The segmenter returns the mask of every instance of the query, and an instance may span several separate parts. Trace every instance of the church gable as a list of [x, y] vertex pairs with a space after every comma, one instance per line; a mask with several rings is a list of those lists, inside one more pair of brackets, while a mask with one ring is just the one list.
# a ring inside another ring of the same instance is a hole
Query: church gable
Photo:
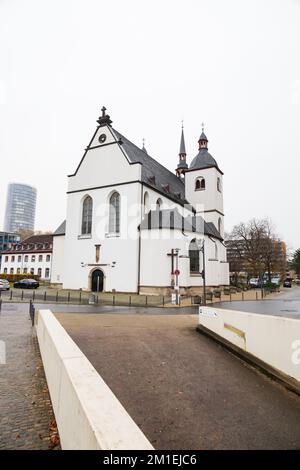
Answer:
[[77, 191], [101, 187], [105, 186], [122, 184], [141, 180], [141, 165], [137, 162], [130, 162], [126, 155], [122, 149], [119, 139], [114, 133], [111, 127], [111, 121], [108, 115], [105, 114], [105, 108], [102, 108], [102, 115], [98, 120], [98, 126], [74, 174], [69, 176], [69, 184], [68, 191]]

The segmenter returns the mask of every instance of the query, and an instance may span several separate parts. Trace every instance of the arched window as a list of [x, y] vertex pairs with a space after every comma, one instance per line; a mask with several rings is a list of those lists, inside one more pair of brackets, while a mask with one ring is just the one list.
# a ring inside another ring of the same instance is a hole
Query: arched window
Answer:
[[216, 261], [218, 258], [218, 246], [216, 242], [215, 243], [215, 257], [214, 257]]
[[156, 210], [161, 210], [163, 202], [162, 201], [159, 197], [156, 202]]
[[146, 215], [148, 213], [149, 209], [149, 195], [147, 191], [144, 194], [144, 215]]
[[195, 239], [193, 239], [190, 243], [189, 248], [190, 268], [190, 273], [199, 273], [200, 269], [199, 254], [199, 249]]
[[221, 180], [219, 176], [217, 179], [217, 189], [220, 193], [221, 191]]
[[219, 216], [218, 223], [218, 230], [221, 235], [222, 226], [222, 222], [220, 217]]
[[120, 231], [120, 197], [119, 193], [115, 192], [111, 195], [111, 196], [109, 200], [109, 233], [119, 233]]
[[81, 234], [83, 235], [87, 235], [91, 234], [92, 230], [92, 219], [93, 205], [93, 201], [91, 197], [90, 196], [86, 196], [83, 201], [82, 206], [82, 223]]
[[196, 179], [195, 186], [195, 190], [204, 190], [205, 188], [205, 179], [202, 177], [200, 177]]

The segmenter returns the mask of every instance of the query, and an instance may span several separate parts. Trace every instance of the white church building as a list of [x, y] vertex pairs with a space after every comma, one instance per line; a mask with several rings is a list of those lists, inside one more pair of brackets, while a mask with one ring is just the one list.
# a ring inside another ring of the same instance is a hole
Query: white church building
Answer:
[[216, 161], [208, 151], [208, 141], [203, 130], [195, 150], [196, 155], [188, 166], [187, 162], [183, 128], [180, 143], [179, 162], [175, 173], [171, 172], [148, 154], [144, 146], [140, 148], [131, 142], [114, 128], [105, 108], [102, 108], [102, 115], [98, 120], [96, 130], [74, 174], [69, 176], [68, 184], [66, 221], [58, 228], [53, 237], [53, 257], [51, 281], [68, 289], [79, 289], [95, 291], [168, 294], [178, 285], [181, 293], [196, 293], [202, 290], [204, 273], [207, 286], [215, 287], [229, 284], [229, 272], [224, 243], [223, 174]]

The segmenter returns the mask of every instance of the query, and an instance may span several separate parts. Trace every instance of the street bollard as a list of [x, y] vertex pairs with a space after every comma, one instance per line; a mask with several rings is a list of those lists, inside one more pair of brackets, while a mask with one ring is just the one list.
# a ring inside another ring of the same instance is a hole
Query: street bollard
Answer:
[[113, 306], [115, 306], [115, 295], [113, 295]]
[[80, 290], [79, 297], [79, 304], [81, 304], [82, 293]]
[[46, 301], [46, 290], [44, 293], [44, 301]]
[[21, 296], [21, 300], [25, 299], [24, 298], [24, 291], [22, 290]]
[[13, 296], [13, 292], [11, 289], [10, 294], [10, 299], [11, 301]]
[[70, 290], [68, 293], [68, 300], [67, 300], [69, 304], [70, 300]]

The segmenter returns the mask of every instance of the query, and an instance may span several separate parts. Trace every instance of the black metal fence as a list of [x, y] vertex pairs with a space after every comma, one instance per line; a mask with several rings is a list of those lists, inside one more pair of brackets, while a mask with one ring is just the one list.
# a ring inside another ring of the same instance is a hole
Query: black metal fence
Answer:
[[[120, 306], [163, 307], [172, 304], [172, 298], [171, 296], [110, 293], [92, 293], [81, 291], [72, 291], [49, 289], [41, 289], [35, 290], [26, 290], [12, 289], [9, 291], [0, 291], [0, 312], [1, 310], [1, 301], [36, 303], [48, 303], [84, 305], [103, 305]], [[221, 290], [217, 289], [206, 293], [206, 299], [204, 299], [203, 294], [190, 296], [180, 296], [180, 303], [186, 305], [195, 305], [208, 304], [214, 301], [219, 301], [246, 300], [248, 297], [245, 291], [241, 290], [237, 290], [234, 288], [227, 287]], [[270, 293], [274, 292], [274, 289], [256, 289], [252, 300], [262, 300]]]

